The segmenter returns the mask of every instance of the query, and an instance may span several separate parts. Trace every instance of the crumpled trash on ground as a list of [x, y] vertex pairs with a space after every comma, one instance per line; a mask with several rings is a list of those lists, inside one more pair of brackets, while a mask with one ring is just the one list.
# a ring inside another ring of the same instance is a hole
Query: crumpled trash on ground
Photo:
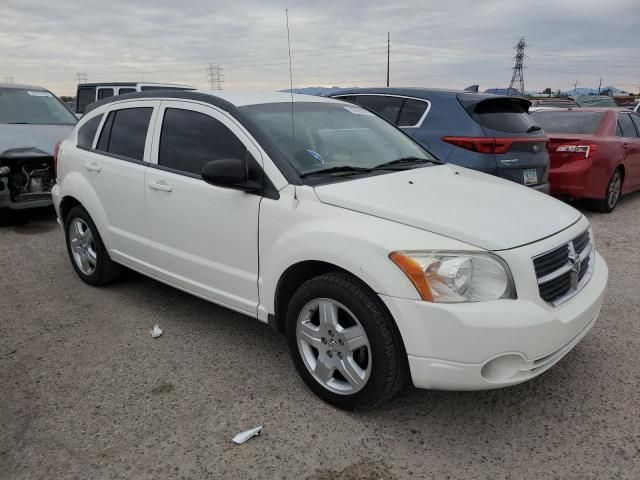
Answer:
[[151, 332], [151, 334], [153, 338], [157, 338], [162, 335], [163, 331], [160, 328], [158, 324], [156, 324]]
[[232, 439], [234, 443], [239, 445], [244, 443], [253, 437], [261, 435], [264, 426], [260, 426], [255, 428], [239, 433]]

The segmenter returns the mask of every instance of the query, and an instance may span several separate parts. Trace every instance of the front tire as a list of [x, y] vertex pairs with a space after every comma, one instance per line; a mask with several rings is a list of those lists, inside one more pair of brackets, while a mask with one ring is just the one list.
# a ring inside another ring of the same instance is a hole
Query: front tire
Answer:
[[74, 268], [79, 277], [86, 283], [93, 286], [104, 285], [116, 280], [121, 274], [122, 267], [111, 260], [95, 225], [87, 211], [83, 207], [78, 205], [71, 209], [65, 219], [65, 234], [68, 254]]
[[606, 194], [604, 199], [594, 200], [592, 204], [594, 210], [604, 213], [611, 213], [615, 208], [621, 195], [622, 188], [623, 176], [621, 169], [617, 168], [614, 172], [607, 186]]
[[364, 410], [372, 408], [391, 399], [406, 383], [408, 368], [406, 352], [395, 324], [379, 298], [357, 279], [346, 273], [332, 272], [314, 278], [301, 285], [292, 297], [287, 311], [286, 330], [290, 352], [296, 368], [308, 387], [324, 400], [341, 408], [352, 410]]

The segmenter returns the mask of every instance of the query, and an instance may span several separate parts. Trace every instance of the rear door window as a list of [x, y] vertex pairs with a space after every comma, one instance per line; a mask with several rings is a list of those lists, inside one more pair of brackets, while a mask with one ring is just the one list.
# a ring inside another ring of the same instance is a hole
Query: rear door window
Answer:
[[79, 87], [77, 94], [77, 104], [76, 113], [84, 113], [88, 105], [96, 101], [95, 95], [96, 95], [96, 87]]
[[407, 98], [403, 101], [402, 108], [397, 123], [398, 126], [403, 127], [412, 127], [417, 125], [425, 113], [429, 105], [426, 101]]
[[89, 120], [80, 127], [78, 131], [77, 138], [77, 143], [78, 147], [90, 149], [93, 145], [93, 141], [103, 115], [97, 115]]
[[588, 134], [592, 134], [596, 132], [602, 120], [604, 113], [602, 112], [561, 111], [541, 111], [533, 112], [531, 115], [537, 125], [541, 126], [546, 133]]
[[137, 108], [121, 109], [110, 112], [102, 131], [96, 148], [109, 153], [135, 160], [142, 161], [144, 157], [144, 150], [148, 128], [153, 109], [150, 107], [139, 107]]
[[380, 95], [358, 95], [354, 97], [356, 103], [373, 111], [384, 118], [393, 123], [397, 123], [400, 112], [402, 106], [403, 98]]
[[498, 98], [498, 99], [485, 100], [477, 104], [473, 109], [471, 114], [473, 119], [483, 127], [496, 131], [512, 133], [529, 133], [531, 128], [535, 125], [527, 111], [520, 102], [514, 101], [507, 99]]
[[635, 114], [631, 114], [630, 117], [635, 125], [638, 135], [639, 137], [640, 135], [640, 115]]
[[226, 159], [244, 159], [247, 150], [243, 143], [224, 125], [216, 119], [208, 115], [194, 111], [171, 108], [166, 108], [164, 116], [160, 139], [158, 165], [182, 172], [199, 176], [205, 164], [213, 160]]
[[102, 88], [98, 89], [98, 100], [99, 100], [113, 96], [114, 96], [114, 89], [112, 88]]
[[128, 88], [120, 88], [118, 94], [121, 95], [132, 93], [136, 92], [136, 89], [127, 87]]
[[629, 114], [622, 113], [618, 115], [618, 125], [623, 137], [633, 138], [639, 136]]

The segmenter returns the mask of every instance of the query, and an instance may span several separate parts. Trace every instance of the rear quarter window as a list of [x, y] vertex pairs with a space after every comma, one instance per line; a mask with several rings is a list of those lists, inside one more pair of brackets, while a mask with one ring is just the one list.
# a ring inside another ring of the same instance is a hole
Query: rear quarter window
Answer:
[[529, 129], [535, 125], [527, 111], [520, 102], [499, 98], [497, 99], [485, 100], [476, 105], [471, 113], [472, 118], [483, 127], [497, 131], [512, 133], [529, 133]]
[[98, 115], [85, 122], [79, 129], [77, 136], [77, 146], [80, 147], [90, 149], [93, 145], [93, 141], [103, 115]]
[[546, 133], [588, 134], [592, 134], [596, 132], [602, 120], [604, 113], [600, 112], [559, 111], [538, 111], [531, 114], [537, 125], [541, 126]]

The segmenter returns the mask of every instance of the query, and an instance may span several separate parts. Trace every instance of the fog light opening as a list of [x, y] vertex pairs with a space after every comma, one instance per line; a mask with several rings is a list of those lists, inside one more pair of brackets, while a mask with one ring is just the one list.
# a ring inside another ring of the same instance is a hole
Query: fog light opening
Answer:
[[507, 354], [495, 358], [485, 364], [481, 371], [481, 375], [487, 380], [493, 382], [502, 382], [507, 381], [515, 377], [520, 371], [522, 369], [526, 367], [526, 361], [522, 356], [515, 354]]

